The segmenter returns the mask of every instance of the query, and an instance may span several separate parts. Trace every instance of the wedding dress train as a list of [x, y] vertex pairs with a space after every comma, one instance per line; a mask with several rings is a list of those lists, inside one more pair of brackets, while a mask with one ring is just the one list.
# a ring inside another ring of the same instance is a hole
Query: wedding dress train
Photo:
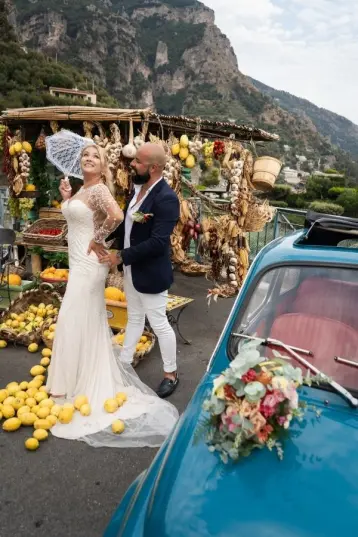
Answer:
[[[56, 424], [51, 431], [54, 436], [67, 439], [82, 440], [95, 447], [127, 447], [160, 446], [171, 431], [178, 418], [178, 412], [172, 404], [161, 399], [139, 379], [133, 368], [120, 362], [120, 348], [112, 342], [107, 317], [104, 296], [105, 283], [109, 267], [100, 264], [95, 253], [87, 254], [89, 244], [93, 237], [103, 241], [118, 224], [118, 206], [105, 185], [99, 184], [88, 188], [82, 188], [73, 198], [63, 203], [62, 210], [68, 224], [68, 244], [70, 273], [66, 291], [58, 317], [51, 364], [49, 368], [47, 386], [51, 394], [64, 397], [60, 402], [73, 402], [77, 395], [87, 395], [93, 413], [87, 418], [76, 412], [70, 424]], [[113, 398], [119, 392], [125, 392], [128, 400], [114, 413], [110, 414], [105, 411], [103, 406], [106, 399]], [[125, 424], [125, 431], [118, 436], [112, 432], [111, 423], [120, 418]]]

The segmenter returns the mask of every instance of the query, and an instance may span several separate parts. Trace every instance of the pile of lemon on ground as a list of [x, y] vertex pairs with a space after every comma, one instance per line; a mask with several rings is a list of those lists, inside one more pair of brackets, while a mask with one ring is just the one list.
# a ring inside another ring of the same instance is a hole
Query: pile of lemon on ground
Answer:
[[[29, 381], [11, 382], [4, 389], [0, 389], [0, 421], [3, 420], [2, 429], [7, 432], [13, 432], [22, 427], [33, 427], [33, 435], [25, 440], [25, 447], [29, 450], [34, 451], [39, 447], [40, 443], [48, 438], [48, 431], [58, 422], [62, 424], [69, 424], [72, 420], [76, 411], [83, 416], [89, 416], [91, 412], [91, 407], [87, 397], [82, 394], [75, 399], [74, 404], [66, 403], [62, 406], [58, 405], [50, 398], [44, 385], [46, 369], [50, 364], [52, 351], [46, 347], [42, 352], [42, 358], [39, 365], [32, 366], [30, 373], [33, 378]], [[126, 393], [118, 393], [115, 398], [106, 400], [104, 404], [104, 410], [109, 413], [115, 412], [127, 401]], [[125, 429], [125, 425], [121, 420], [117, 420], [112, 423], [112, 433], [121, 434]]]
[[[0, 326], [1, 329], [10, 329], [17, 334], [21, 335], [22, 334], [30, 333], [41, 328], [45, 322], [49, 327], [44, 334], [48, 339], [52, 340], [54, 337], [56, 327], [56, 323], [54, 321], [54, 317], [58, 315], [58, 309], [51, 304], [47, 305], [41, 303], [37, 306], [33, 304], [29, 306], [27, 310], [19, 314], [13, 313], [8, 315]], [[36, 352], [38, 349], [37, 345], [33, 343], [29, 348], [30, 352]], [[1, 342], [0, 346], [4, 347], [6, 346], [6, 342]]]

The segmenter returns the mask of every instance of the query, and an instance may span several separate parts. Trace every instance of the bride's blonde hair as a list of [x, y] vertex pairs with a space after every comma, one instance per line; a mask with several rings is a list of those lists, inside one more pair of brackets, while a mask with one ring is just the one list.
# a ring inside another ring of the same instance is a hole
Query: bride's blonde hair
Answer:
[[90, 147], [94, 145], [98, 153], [100, 161], [101, 167], [101, 177], [105, 185], [107, 186], [113, 196], [115, 193], [115, 189], [112, 172], [110, 171], [107, 155], [103, 148], [95, 144], [90, 144], [85, 146], [82, 150], [81, 157], [82, 158], [84, 151]]

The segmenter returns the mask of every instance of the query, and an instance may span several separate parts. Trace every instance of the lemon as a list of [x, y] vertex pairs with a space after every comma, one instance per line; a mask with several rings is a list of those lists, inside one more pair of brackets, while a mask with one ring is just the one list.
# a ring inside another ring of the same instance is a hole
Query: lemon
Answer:
[[13, 432], [19, 429], [21, 425], [21, 421], [20, 419], [16, 417], [11, 417], [13, 418], [8, 419], [3, 423], [2, 427], [4, 431], [9, 432]]
[[1, 408], [0, 410], [0, 422], [3, 418], [3, 414], [2, 416]]
[[29, 398], [25, 399], [25, 405], [26, 405], [31, 408], [37, 405], [35, 404], [37, 403], [35, 399], [33, 398], [27, 397]]
[[48, 393], [48, 390], [46, 386], [41, 386], [39, 389], [40, 392]]
[[[38, 391], [39, 390], [35, 387], [29, 387], [27, 390], [27, 395], [31, 398], [33, 398]], [[31, 382], [28, 384], [31, 384], [32, 380]]]
[[28, 351], [32, 353], [34, 353], [38, 351], [38, 345], [35, 343], [31, 343], [28, 347]]
[[33, 438], [34, 438], [39, 441], [43, 441], [47, 439], [48, 438], [48, 434], [47, 430], [43, 429], [36, 429], [33, 434]]
[[123, 421], [119, 420], [117, 420], [112, 423], [112, 429], [113, 433], [117, 434], [121, 434], [125, 429], [125, 425]]
[[55, 332], [56, 330], [56, 324], [52, 324], [49, 328], [50, 332]]
[[85, 404], [83, 404], [80, 408], [80, 412], [82, 416], [89, 416], [91, 413], [91, 408], [89, 404], [87, 403]]
[[25, 391], [21, 390], [15, 393], [15, 395], [16, 398], [26, 399], [27, 397], [27, 395]]
[[14, 408], [10, 405], [6, 405], [4, 404], [2, 408], [2, 413], [4, 418], [7, 419], [11, 418], [15, 416], [15, 412]]
[[[54, 405], [54, 401], [52, 399], [48, 398], [47, 399], [43, 399], [39, 404], [40, 408], [48, 408], [50, 410]], [[40, 393], [42, 393], [41, 391]]]
[[51, 427], [51, 423], [46, 419], [37, 419], [34, 423], [34, 429], [42, 429], [49, 430]]
[[17, 416], [19, 417], [23, 414], [25, 413], [29, 413], [31, 410], [31, 408], [29, 406], [25, 405], [21, 407], [20, 407], [17, 412]]
[[119, 406], [122, 406], [125, 401], [127, 401], [127, 395], [124, 393], [117, 393], [116, 396], [116, 400]]
[[5, 389], [1, 389], [3, 390], [0, 390], [0, 403], [4, 403], [2, 402], [9, 396], [9, 392]]
[[0, 340], [0, 348], [6, 348], [7, 346], [7, 342], [4, 340]]
[[75, 399], [74, 404], [75, 409], [80, 410], [83, 405], [88, 404], [89, 401], [88, 400], [87, 396], [84, 395], [80, 395]]
[[69, 424], [71, 421], [73, 417], [74, 411], [73, 411], [69, 408], [62, 408], [59, 414], [58, 419], [62, 424]]
[[26, 381], [24, 381], [20, 383], [19, 386], [20, 390], [24, 391], [28, 389], [28, 382]]
[[20, 415], [19, 418], [23, 426], [33, 426], [35, 422], [36, 422], [38, 418], [36, 414], [32, 412], [28, 412]]
[[40, 365], [35, 365], [37, 366], [33, 366], [30, 371], [31, 376], [35, 377], [41, 375], [46, 371], [44, 367]]
[[39, 403], [44, 400], [48, 398], [48, 395], [44, 392], [37, 392], [34, 397], [37, 403]]
[[15, 410], [19, 410], [21, 407], [25, 405], [25, 403], [24, 399], [19, 398], [15, 398], [15, 400], [12, 405]]
[[51, 357], [52, 353], [51, 349], [47, 348], [44, 348], [42, 351], [42, 356], [45, 357], [49, 357], [47, 358]]
[[39, 446], [39, 442], [37, 438], [31, 437], [32, 438], [28, 438], [25, 442], [25, 446], [27, 450], [33, 451], [37, 450]]
[[53, 415], [50, 414], [46, 419], [46, 420], [50, 422], [51, 426], [52, 428], [52, 426], [56, 425], [57, 421], [57, 417]]
[[43, 358], [42, 358], [40, 362], [41, 366], [47, 367], [49, 366], [51, 361], [50, 358], [46, 357], [45, 357]]
[[39, 405], [36, 405], [31, 408], [31, 412], [37, 415], [37, 411], [38, 412], [40, 408]]
[[37, 417], [40, 419], [46, 419], [48, 417], [50, 413], [50, 409], [45, 407], [40, 407], [37, 413]]
[[[29, 382], [29, 386], [30, 388], [34, 388], [36, 389], [35, 393], [37, 393], [38, 392], [40, 387], [41, 387], [43, 383], [44, 382], [38, 379], [35, 380], [35, 379]], [[27, 392], [29, 393], [29, 389]]]
[[143, 336], [140, 338], [140, 342], [145, 343], [149, 340], [148, 339], [147, 336]]
[[56, 417], [58, 417], [62, 407], [60, 405], [56, 404], [54, 404], [51, 409], [50, 412], [50, 414]]
[[63, 409], [68, 409], [72, 411], [73, 413], [75, 410], [75, 408], [73, 404], [71, 403], [66, 403], [63, 405]]
[[104, 408], [106, 412], [111, 413], [112, 413], [118, 410], [118, 403], [116, 399], [107, 399], [104, 404]]
[[20, 390], [19, 386], [17, 382], [10, 382], [6, 387], [7, 390], [9, 395], [13, 395], [18, 391]]
[[13, 402], [14, 403], [16, 399], [14, 396], [10, 396], [6, 398], [3, 402], [4, 405], [9, 405], [13, 406]]

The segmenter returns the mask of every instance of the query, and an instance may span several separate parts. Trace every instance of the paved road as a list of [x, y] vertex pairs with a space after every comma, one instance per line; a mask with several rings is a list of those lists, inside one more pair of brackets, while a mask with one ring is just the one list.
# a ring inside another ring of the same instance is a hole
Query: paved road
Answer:
[[[31, 453], [24, 450], [24, 439], [30, 434], [25, 428], [12, 434], [0, 431], [0, 537], [10, 536], [19, 537], [101, 537], [107, 523], [127, 488], [134, 478], [148, 466], [156, 453], [155, 449], [114, 449], [106, 448], [94, 449], [81, 442], [60, 440], [52, 437], [41, 445], [41, 449]], [[181, 383], [171, 400], [182, 413], [204, 371], [231, 308], [232, 300], [215, 302], [208, 308], [206, 302], [206, 291], [209, 283], [201, 278], [188, 278], [178, 274], [171, 292], [192, 297], [196, 300], [182, 315], [182, 330], [192, 342], [192, 346], [178, 345]], [[27, 350], [9, 348], [0, 352], [0, 388], [11, 381], [27, 380], [30, 367], [39, 361], [39, 355], [30, 355]], [[136, 369], [140, 377], [154, 389], [161, 378], [161, 361], [157, 345], [149, 358]]]

